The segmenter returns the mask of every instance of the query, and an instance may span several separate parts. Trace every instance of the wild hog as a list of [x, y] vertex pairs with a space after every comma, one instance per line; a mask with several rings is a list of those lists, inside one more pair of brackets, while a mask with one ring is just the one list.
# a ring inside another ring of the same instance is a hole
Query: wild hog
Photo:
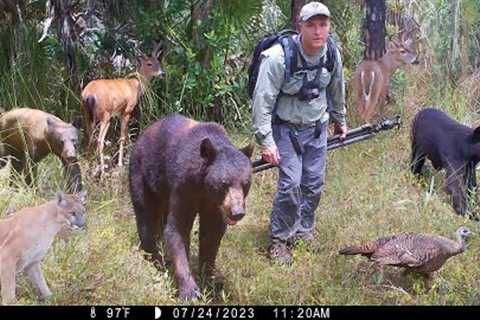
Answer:
[[441, 111], [433, 108], [426, 108], [417, 113], [412, 124], [412, 138], [411, 171], [415, 174], [420, 174], [427, 157], [432, 163], [433, 167], [437, 170], [445, 169], [447, 176], [447, 192], [451, 194], [455, 211], [459, 214], [464, 215], [468, 209], [467, 193], [473, 193], [477, 187], [475, 168], [480, 159], [480, 127], [473, 129], [457, 122]]
[[36, 172], [36, 166], [29, 168], [26, 166], [28, 157], [35, 163], [39, 162], [49, 154], [53, 153], [60, 158], [64, 166], [68, 185], [68, 190], [72, 192], [78, 192], [81, 188], [81, 175], [79, 166], [77, 162], [77, 152], [78, 136], [77, 129], [70, 124], [66, 123], [57, 117], [41, 110], [26, 108], [18, 108], [0, 115], [0, 168], [5, 165], [6, 159], [10, 158], [14, 169], [18, 172], [24, 172], [27, 184], [31, 185]]

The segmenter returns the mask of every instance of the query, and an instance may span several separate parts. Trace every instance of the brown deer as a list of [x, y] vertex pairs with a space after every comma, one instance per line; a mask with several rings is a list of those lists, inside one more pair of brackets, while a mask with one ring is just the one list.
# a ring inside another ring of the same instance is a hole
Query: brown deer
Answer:
[[81, 107], [85, 124], [85, 140], [90, 151], [93, 143], [93, 129], [98, 123], [100, 127], [97, 140], [97, 151], [100, 155], [101, 173], [104, 171], [104, 158], [103, 154], [104, 142], [111, 120], [114, 115], [120, 116], [121, 120], [121, 131], [118, 165], [122, 167], [123, 161], [123, 152], [124, 144], [128, 136], [128, 123], [145, 87], [153, 77], [163, 75], [164, 73], [160, 66], [161, 45], [159, 43], [154, 49], [151, 56], [146, 55], [140, 51], [137, 57], [138, 67], [135, 77], [123, 79], [102, 79], [89, 82], [82, 92], [81, 97]]
[[360, 116], [365, 122], [369, 122], [379, 108], [385, 104], [389, 88], [391, 75], [403, 64], [417, 64], [418, 60], [415, 51], [413, 40], [405, 34], [401, 34], [400, 39], [391, 40], [387, 51], [383, 57], [376, 61], [370, 60], [365, 60], [361, 62], [354, 74], [352, 81], [353, 88], [355, 92], [355, 105]]

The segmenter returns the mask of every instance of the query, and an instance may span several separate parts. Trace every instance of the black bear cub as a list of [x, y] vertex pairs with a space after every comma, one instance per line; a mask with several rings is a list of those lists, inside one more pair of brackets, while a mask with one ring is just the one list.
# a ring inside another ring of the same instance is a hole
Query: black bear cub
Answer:
[[224, 128], [218, 124], [197, 122], [178, 114], [173, 114], [149, 126], [139, 138], [131, 154], [129, 170], [130, 191], [142, 249], [149, 253], [156, 263], [164, 265], [156, 242], [162, 237], [166, 245], [167, 254], [172, 264], [181, 299], [192, 299], [200, 296], [200, 291], [190, 270], [189, 263], [190, 234], [195, 217], [198, 213], [200, 217], [199, 248], [199, 262], [201, 269], [208, 275], [212, 274], [219, 245], [228, 225], [235, 225], [245, 214], [245, 199], [249, 191], [252, 173], [250, 158], [253, 152], [251, 145], [239, 150], [229, 141]]
[[459, 123], [440, 110], [430, 108], [426, 108], [417, 113], [413, 121], [412, 128], [412, 138], [411, 171], [415, 174], [420, 174], [426, 158], [430, 159], [435, 170], [445, 169], [447, 177], [446, 190], [451, 195], [453, 202], [453, 207], [458, 214], [464, 215], [468, 209], [468, 203], [467, 194], [474, 194], [476, 187], [476, 177], [475, 168], [480, 159], [480, 127], [473, 129]]

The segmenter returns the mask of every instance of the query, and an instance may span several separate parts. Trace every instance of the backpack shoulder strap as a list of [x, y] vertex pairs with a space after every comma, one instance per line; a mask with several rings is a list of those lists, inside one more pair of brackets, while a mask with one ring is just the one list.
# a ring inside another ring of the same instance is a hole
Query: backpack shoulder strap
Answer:
[[293, 38], [293, 34], [287, 34], [289, 35], [284, 35], [279, 38], [279, 41], [283, 49], [284, 54], [285, 66], [285, 81], [289, 81], [295, 70], [297, 66], [297, 59], [298, 53], [297, 55], [298, 50], [297, 46]]
[[326, 61], [325, 66], [330, 73], [333, 71], [337, 58], [337, 53], [336, 55], [337, 47], [333, 38], [333, 36], [329, 35], [327, 39], [327, 46]]

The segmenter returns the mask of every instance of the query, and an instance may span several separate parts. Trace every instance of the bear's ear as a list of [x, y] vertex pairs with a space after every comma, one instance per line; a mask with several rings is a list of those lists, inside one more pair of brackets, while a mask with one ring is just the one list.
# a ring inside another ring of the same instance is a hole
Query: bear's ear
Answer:
[[215, 160], [217, 153], [217, 151], [209, 138], [204, 138], [201, 143], [200, 147], [200, 151], [201, 157], [205, 159], [206, 160], [208, 164], [210, 164]]
[[247, 158], [251, 159], [252, 156], [254, 151], [254, 144], [251, 143], [246, 146], [238, 150], [241, 152], [246, 156], [247, 156]]
[[472, 139], [473, 143], [479, 143], [480, 141], [480, 126], [478, 127], [477, 127], [474, 131], [472, 135]]

